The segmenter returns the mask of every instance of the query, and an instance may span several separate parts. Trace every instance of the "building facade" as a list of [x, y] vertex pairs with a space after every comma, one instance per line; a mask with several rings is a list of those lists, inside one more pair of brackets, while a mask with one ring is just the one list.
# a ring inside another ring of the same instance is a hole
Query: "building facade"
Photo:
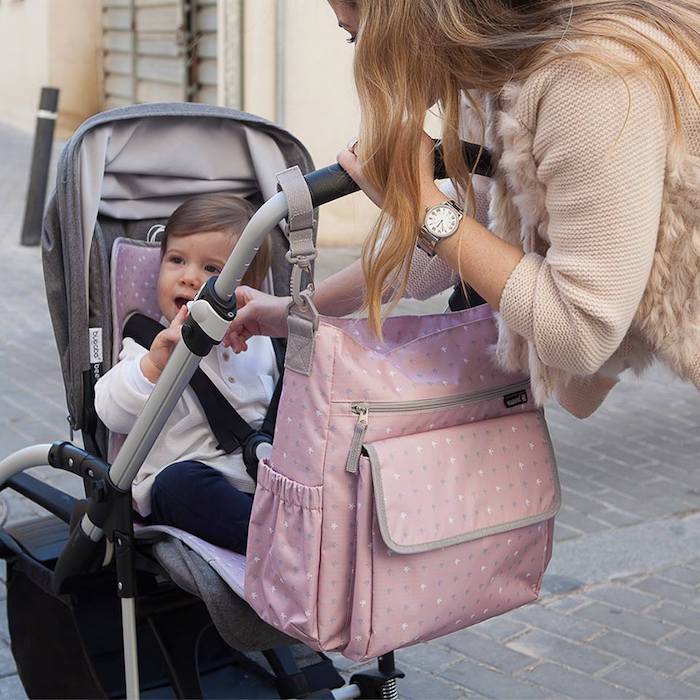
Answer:
[[[0, 58], [13, 69], [0, 73], [0, 119], [26, 130], [33, 129], [41, 86], [60, 88], [58, 135], [65, 138], [86, 118], [104, 109], [139, 102], [168, 101], [197, 101], [228, 106], [259, 114], [287, 128], [307, 146], [319, 168], [333, 162], [339, 149], [356, 134], [360, 116], [352, 80], [353, 47], [346, 43], [347, 34], [339, 28], [327, 0], [0, 0]], [[323, 208], [319, 238], [324, 245], [355, 245], [363, 240], [377, 212], [364, 196], [357, 194]]]
[[100, 5], [94, 0], [0, 0], [0, 59], [4, 69], [0, 74], [0, 120], [26, 130], [33, 129], [42, 86], [58, 87], [60, 91], [59, 135], [66, 136], [86, 117], [101, 109], [100, 40], [97, 28], [100, 15]]

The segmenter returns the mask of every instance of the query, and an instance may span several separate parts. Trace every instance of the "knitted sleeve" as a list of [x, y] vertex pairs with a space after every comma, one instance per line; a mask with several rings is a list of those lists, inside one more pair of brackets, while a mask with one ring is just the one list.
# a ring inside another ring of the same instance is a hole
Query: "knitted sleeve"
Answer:
[[581, 63], [569, 62], [558, 68], [538, 104], [534, 129], [534, 154], [548, 220], [547, 233], [550, 245], [544, 257], [532, 252], [524, 256], [507, 281], [500, 302], [500, 312], [507, 325], [532, 343], [542, 363], [576, 374], [589, 375], [595, 373], [619, 346], [637, 310], [650, 273], [659, 225], [664, 183], [666, 145], [665, 122], [654, 87], [641, 77], [626, 77], [629, 93], [620, 77]]

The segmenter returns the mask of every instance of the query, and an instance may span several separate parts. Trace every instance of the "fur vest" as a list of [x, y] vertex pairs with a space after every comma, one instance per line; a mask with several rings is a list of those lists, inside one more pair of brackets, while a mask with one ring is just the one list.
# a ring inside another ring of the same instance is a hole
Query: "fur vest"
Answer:
[[[600, 370], [612, 377], [622, 369], [630, 367], [637, 376], [657, 358], [681, 378], [692, 381], [700, 390], [700, 157], [678, 148], [669, 137], [662, 207], [656, 247], [647, 286], [628, 332], [612, 358]], [[499, 166], [491, 185], [489, 227], [496, 235], [528, 252], [545, 255], [549, 246], [547, 231], [548, 215], [545, 205], [545, 190], [537, 175], [537, 165], [533, 151], [533, 133], [518, 118], [518, 104], [523, 95], [523, 84], [510, 83], [496, 96], [489, 96], [484, 100], [487, 129], [486, 140]], [[531, 343], [510, 329], [499, 316], [499, 338], [494, 350], [496, 362], [507, 371], [523, 370], [530, 373], [536, 402], [540, 403], [563, 390], [572, 382], [577, 385], [576, 393], [597, 392], [602, 395], [585, 398], [587, 403], [597, 406], [605, 395], [595, 382], [571, 374], [561, 369], [543, 364]]]

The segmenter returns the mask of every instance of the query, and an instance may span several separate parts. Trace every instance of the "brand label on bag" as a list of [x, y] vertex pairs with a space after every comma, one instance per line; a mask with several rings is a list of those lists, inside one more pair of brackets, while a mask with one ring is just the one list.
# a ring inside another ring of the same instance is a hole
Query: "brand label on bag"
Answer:
[[90, 363], [93, 364], [101, 363], [103, 360], [102, 329], [98, 327], [89, 328], [89, 343]]
[[528, 402], [528, 398], [527, 391], [521, 390], [504, 396], [504, 403], [507, 408], [511, 408]]

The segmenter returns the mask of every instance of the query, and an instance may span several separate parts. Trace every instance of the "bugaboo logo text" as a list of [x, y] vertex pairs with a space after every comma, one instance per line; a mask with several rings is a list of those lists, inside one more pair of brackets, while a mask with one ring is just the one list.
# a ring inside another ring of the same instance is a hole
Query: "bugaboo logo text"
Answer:
[[90, 363], [92, 364], [101, 363], [103, 359], [102, 332], [101, 328], [89, 328], [89, 343]]

